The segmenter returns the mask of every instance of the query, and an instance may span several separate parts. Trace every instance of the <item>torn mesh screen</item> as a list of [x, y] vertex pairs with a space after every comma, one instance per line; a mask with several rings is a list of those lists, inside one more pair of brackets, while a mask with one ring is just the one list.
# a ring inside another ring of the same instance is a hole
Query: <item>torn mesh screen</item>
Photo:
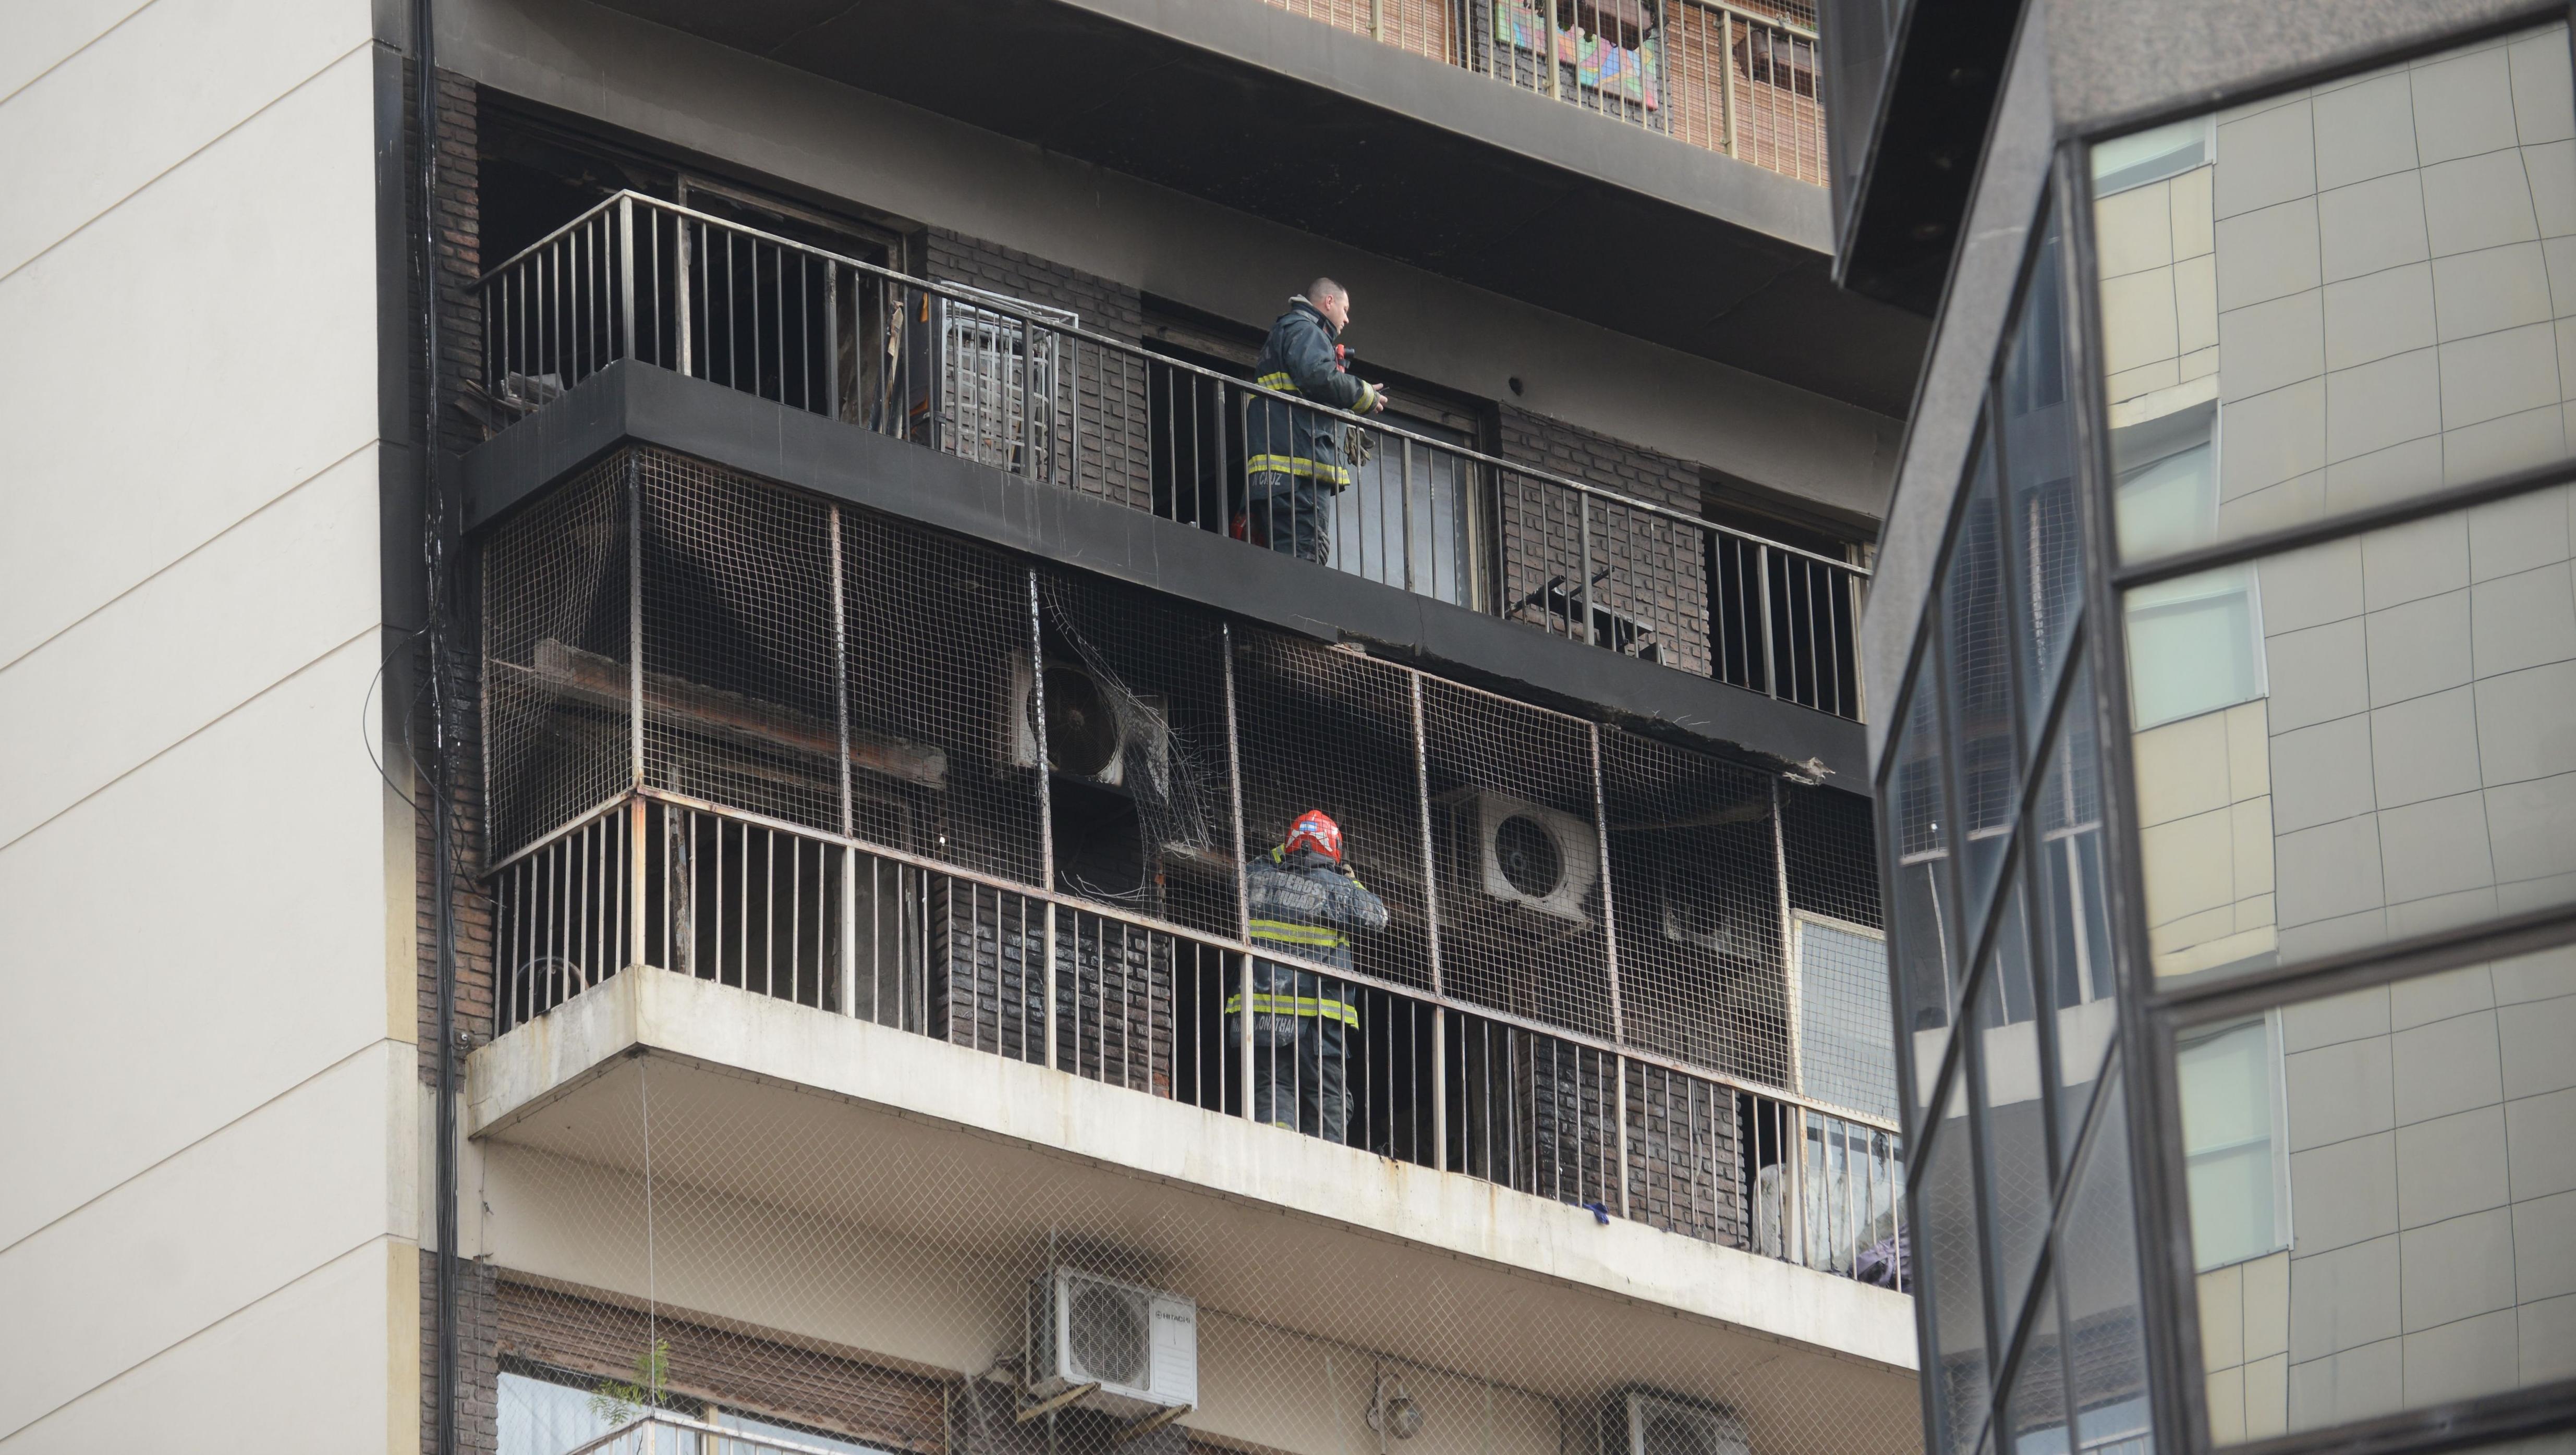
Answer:
[[628, 461], [614, 456], [565, 484], [512, 519], [494, 538], [483, 560], [485, 761], [490, 855], [501, 860], [591, 811], [632, 785]]
[[1608, 821], [1626, 1039], [1633, 1045], [1776, 1087], [1788, 1087], [1787, 1018], [1769, 781], [1761, 774], [1633, 734], [1603, 732], [1603, 792]]

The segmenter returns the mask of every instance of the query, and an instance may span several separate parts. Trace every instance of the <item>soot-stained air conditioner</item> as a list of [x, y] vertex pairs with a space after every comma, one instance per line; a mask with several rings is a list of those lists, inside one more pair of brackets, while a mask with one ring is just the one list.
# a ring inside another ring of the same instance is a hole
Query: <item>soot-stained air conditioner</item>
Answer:
[[1196, 1304], [1191, 1299], [1060, 1266], [1032, 1287], [1026, 1359], [1031, 1395], [1044, 1400], [1093, 1384], [1099, 1387], [1079, 1399], [1081, 1405], [1114, 1413], [1143, 1414], [1194, 1407], [1197, 1401]]

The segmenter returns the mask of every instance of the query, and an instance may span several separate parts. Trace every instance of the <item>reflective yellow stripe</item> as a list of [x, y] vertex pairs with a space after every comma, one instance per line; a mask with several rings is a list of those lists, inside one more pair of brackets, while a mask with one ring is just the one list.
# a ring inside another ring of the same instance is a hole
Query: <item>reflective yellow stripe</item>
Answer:
[[[1252, 998], [1253, 1013], [1337, 1019], [1354, 1028], [1360, 1024], [1357, 1008], [1351, 1003], [1328, 997], [1302, 997], [1255, 991]], [[1243, 1005], [1240, 993], [1227, 998], [1224, 1015], [1234, 1016], [1242, 1013]]]
[[1299, 457], [1266, 453], [1250, 456], [1246, 466], [1253, 473], [1283, 473], [1295, 476], [1324, 478], [1338, 485], [1349, 486], [1352, 477], [1348, 468], [1339, 465], [1325, 464]]
[[1250, 937], [1282, 943], [1320, 946], [1329, 948], [1338, 947], [1344, 942], [1341, 932], [1331, 928], [1255, 918], [1249, 922]]
[[1279, 390], [1290, 393], [1301, 393], [1293, 383], [1291, 375], [1283, 371], [1263, 375], [1256, 379], [1255, 383], [1261, 387]]

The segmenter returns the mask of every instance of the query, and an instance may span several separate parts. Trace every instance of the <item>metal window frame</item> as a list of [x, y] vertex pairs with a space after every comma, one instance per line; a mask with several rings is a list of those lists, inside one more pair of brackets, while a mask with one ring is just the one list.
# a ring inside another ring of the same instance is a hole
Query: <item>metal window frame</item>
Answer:
[[[2028, 682], [2017, 641], [2007, 641], [2005, 653], [2014, 759], [2014, 802], [1996, 881], [1973, 926], [1961, 924], [1953, 942], [1965, 972], [1951, 1013], [1951, 1034], [1923, 1113], [1915, 1112], [1913, 1036], [1899, 1028], [1897, 1052], [1901, 1112], [1913, 1151], [1906, 1170], [1909, 1223], [1936, 1115], [1965, 1075], [1978, 1247], [1989, 1287], [1996, 1267], [1994, 1220], [1985, 1196], [1990, 1162], [1984, 1130], [1986, 1098], [1981, 1055], [1969, 1066], [1974, 1014], [2005, 907], [2019, 895], [2025, 917], [2026, 952], [2037, 958], [2040, 945], [2028, 932], [2029, 907], [2039, 902], [2030, 821], [2055, 743], [2072, 706], [2066, 701], [2086, 656], [2090, 623], [2098, 618], [2088, 595], [2079, 600], [2065, 655], [2042, 683]], [[2007, 314], [1987, 369], [1963, 470], [1973, 475], [1984, 452], [1993, 450], [1995, 495], [1987, 504], [2005, 561], [2001, 574], [2008, 623], [2026, 607], [2023, 585], [2010, 564], [2011, 521], [2003, 503], [2012, 462], [2003, 427], [2003, 378], [2055, 219], [2060, 317], [2071, 317], [2076, 270], [2072, 234], [2061, 203], [2068, 190], [2053, 178], [2041, 198], [2019, 259]], [[1918, 691], [1930, 691], [1943, 785], [1954, 819], [1946, 875], [1953, 904], [1961, 906], [1965, 845], [1956, 821], [1965, 800], [1957, 733], [1947, 693], [1947, 590], [1953, 550], [1967, 520], [1975, 485], [1963, 477], [1943, 527], [1943, 545], [1890, 727], [1901, 735]], [[1990, 1383], [1986, 1418], [1991, 1429], [1996, 1399], [2004, 1394], [2040, 1288], [2052, 1286], [2053, 1230], [2041, 1252], [2020, 1306], [2007, 1315], [1985, 1294]], [[2072, 348], [2067, 353], [2080, 543], [2089, 538], [2083, 421], [2084, 361]], [[1931, 1278], [1916, 1278], [1919, 1336], [1926, 1350], [1937, 1350]], [[2036, 1026], [2044, 1085], [2053, 1090], [2057, 1073], [2053, 1016]], [[2052, 1156], [2065, 1139], [2053, 1094], [2042, 1095], [2043, 1137]], [[1885, 805], [1896, 762], [1891, 754], [1873, 785], [1877, 801]], [[1896, 958], [1890, 955], [1891, 1005], [1900, 1009], [1906, 1003]], [[2045, 709], [2033, 723], [2023, 711], [2033, 687], [2042, 688]], [[1882, 882], [1893, 882], [1892, 842], [1881, 834]], [[1937, 1429], [1931, 1380], [1924, 1381], [1924, 1427]], [[2051, 1181], [2052, 1231], [2068, 1184]]]
[[[2576, 942], [2576, 905], [2531, 912], [2250, 974], [2158, 986], [2153, 974], [2140, 861], [2124, 631], [2093, 631], [2093, 692], [2107, 861], [2104, 884], [2120, 1019], [2112, 1064], [2124, 1068], [2150, 1404], [2160, 1449], [2212, 1455], [2198, 1322], [2197, 1273], [2188, 1224], [2175, 1054], [2179, 1032], [2230, 1017], [2492, 958]], [[2120, 597], [2129, 588], [2509, 498], [2576, 479], [2576, 458], [2143, 563], [2122, 564], [2108, 500], [2112, 481], [2095, 233], [2090, 200], [2089, 148], [2099, 141], [2559, 21], [2570, 26], [2571, 59], [2576, 61], [2576, 5], [2550, 0], [2320, 66], [2270, 74], [2059, 134], [2050, 188], [2064, 227], [2071, 353], [2081, 394], [2074, 402], [2086, 574], [2084, 614], [2093, 624], [2120, 623]], [[2228, 1445], [2226, 1455], [2390, 1455], [2441, 1450], [2541, 1433], [2576, 1423], [2576, 1379]]]

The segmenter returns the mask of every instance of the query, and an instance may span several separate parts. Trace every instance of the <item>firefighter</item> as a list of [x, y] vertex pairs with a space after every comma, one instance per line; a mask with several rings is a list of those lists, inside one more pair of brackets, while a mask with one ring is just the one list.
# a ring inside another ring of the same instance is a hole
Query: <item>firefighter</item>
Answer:
[[[1254, 957], [1249, 1052], [1253, 1059], [1252, 1119], [1340, 1142], [1348, 1141], [1344, 1045], [1360, 1029], [1357, 999], [1349, 982], [1305, 967]], [[1353, 966], [1349, 935], [1379, 930], [1389, 922], [1386, 908], [1343, 860], [1342, 834], [1333, 820], [1320, 811], [1308, 811], [1293, 822], [1283, 843], [1247, 867], [1248, 938], [1299, 960], [1346, 972]], [[1226, 1002], [1229, 1019], [1244, 1011], [1239, 993]]]
[[[1249, 509], [1235, 533], [1257, 544], [1321, 564], [1328, 560], [1331, 498], [1351, 486], [1354, 470], [1366, 461], [1367, 437], [1360, 427], [1324, 413], [1264, 395], [1249, 400], [1245, 428]], [[1317, 278], [1274, 323], [1254, 364], [1257, 384], [1362, 415], [1384, 410], [1384, 390], [1347, 372], [1347, 350], [1336, 341], [1349, 322], [1350, 295], [1330, 278]]]

